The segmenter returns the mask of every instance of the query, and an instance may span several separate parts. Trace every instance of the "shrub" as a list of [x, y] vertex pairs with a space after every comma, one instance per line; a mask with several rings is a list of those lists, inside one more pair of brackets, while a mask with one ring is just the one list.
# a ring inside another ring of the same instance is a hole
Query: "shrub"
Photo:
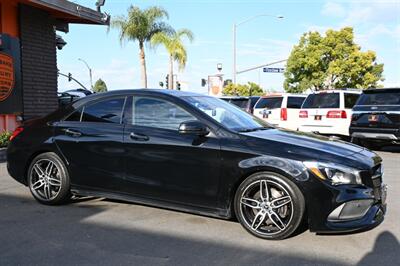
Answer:
[[11, 134], [12, 136], [12, 133], [7, 131], [2, 131], [4, 132], [0, 133], [0, 147], [7, 147], [10, 141], [10, 139], [9, 141]]

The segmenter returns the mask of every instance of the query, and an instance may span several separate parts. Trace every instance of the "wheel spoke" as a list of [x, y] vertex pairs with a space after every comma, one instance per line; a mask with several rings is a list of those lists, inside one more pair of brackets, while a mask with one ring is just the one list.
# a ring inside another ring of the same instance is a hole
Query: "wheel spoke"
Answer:
[[40, 175], [40, 177], [45, 175], [45, 173], [42, 168], [41, 168], [39, 164], [35, 164], [33, 167], [33, 171], [34, 169], [35, 171], [36, 172], [39, 177]]
[[53, 172], [54, 164], [54, 163], [50, 161], [49, 162], [47, 166], [46, 165], [45, 173], [46, 175], [51, 176], [52, 170]]
[[252, 223], [251, 227], [253, 230], [257, 230], [264, 221], [266, 216], [266, 215], [265, 211], [262, 210], [260, 211], [256, 214]]
[[260, 196], [262, 200], [264, 200], [268, 201], [270, 197], [269, 194], [269, 192], [267, 182], [266, 180], [261, 180], [260, 183]]
[[289, 196], [286, 196], [282, 197], [275, 199], [271, 201], [271, 207], [274, 208], [279, 208], [291, 202], [291, 197]]
[[260, 206], [260, 202], [254, 199], [248, 198], [246, 198], [242, 197], [241, 202], [244, 205], [254, 209], [258, 209], [262, 208]]
[[32, 186], [32, 189], [36, 190], [40, 188], [44, 185], [44, 183], [43, 179], [39, 179], [39, 180], [35, 182]]
[[49, 185], [57, 187], [60, 187], [61, 185], [61, 184], [60, 180], [58, 180], [54, 178], [50, 178], [52, 177], [48, 178]]
[[46, 198], [46, 199], [50, 199], [51, 197], [51, 190], [49, 185], [45, 185], [44, 188], [44, 194]]
[[272, 211], [269, 213], [268, 214], [269, 218], [281, 232], [283, 230], [287, 227], [286, 226], [282, 221], [278, 214]]

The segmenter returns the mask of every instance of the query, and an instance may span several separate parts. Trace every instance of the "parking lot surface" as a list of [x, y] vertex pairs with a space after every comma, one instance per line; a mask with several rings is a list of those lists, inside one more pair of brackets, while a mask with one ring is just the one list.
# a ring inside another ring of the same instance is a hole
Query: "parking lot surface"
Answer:
[[385, 170], [384, 182], [388, 184], [388, 211], [384, 223], [371, 231], [356, 234], [338, 235], [317, 235], [308, 231], [282, 241], [268, 241], [255, 238], [248, 233], [236, 221], [229, 221], [139, 205], [96, 198], [79, 199], [67, 205], [55, 207], [39, 205], [32, 197], [27, 188], [13, 180], [7, 173], [5, 163], [0, 164], [0, 265], [74, 265], [78, 264], [95, 265], [276, 265], [398, 265], [400, 258], [400, 209], [400, 149], [389, 149], [378, 153], [383, 157]]

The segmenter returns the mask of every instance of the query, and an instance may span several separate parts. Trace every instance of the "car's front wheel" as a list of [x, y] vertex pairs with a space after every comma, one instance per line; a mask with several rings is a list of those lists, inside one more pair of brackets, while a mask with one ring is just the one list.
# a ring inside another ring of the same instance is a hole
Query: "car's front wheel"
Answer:
[[236, 193], [234, 202], [235, 212], [238, 219], [245, 229], [254, 235], [261, 238], [274, 240], [287, 238], [294, 233], [302, 221], [305, 209], [305, 203], [303, 195], [297, 186], [287, 178], [281, 175], [270, 172], [262, 172], [251, 175], [241, 183]]
[[51, 205], [62, 204], [70, 198], [70, 184], [68, 172], [63, 162], [58, 155], [52, 152], [47, 152], [39, 155], [34, 158], [31, 163], [27, 173], [28, 183], [31, 192], [35, 199], [41, 203]]

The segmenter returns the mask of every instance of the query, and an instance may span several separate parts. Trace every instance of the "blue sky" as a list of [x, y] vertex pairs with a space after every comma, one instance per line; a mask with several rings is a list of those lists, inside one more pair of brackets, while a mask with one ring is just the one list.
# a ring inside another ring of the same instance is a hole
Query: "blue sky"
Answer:
[[[225, 78], [232, 78], [232, 25], [255, 15], [263, 13], [274, 15], [284, 15], [284, 20], [271, 17], [259, 17], [237, 28], [237, 65], [239, 70], [287, 58], [292, 48], [296, 44], [303, 33], [311, 30], [323, 33], [330, 28], [339, 29], [345, 26], [354, 26], [356, 41], [364, 51], [373, 50], [377, 52], [377, 61], [384, 64], [384, 83], [386, 87], [400, 86], [400, 0], [392, 1], [377, 0], [373, 1], [298, 1], [291, 0], [269, 1], [244, 0], [240, 1], [213, 1], [207, 0], [185, 1], [181, 0], [169, 1], [164, 0], [152, 1], [107, 0], [103, 10], [114, 16], [126, 13], [131, 4], [144, 8], [155, 5], [164, 7], [169, 13], [169, 22], [175, 29], [186, 28], [192, 30], [195, 36], [194, 43], [187, 43], [188, 55], [187, 66], [183, 72], [178, 72], [179, 79], [183, 84], [185, 89], [204, 93], [208, 90], [200, 85], [202, 79], [217, 72], [216, 63], [222, 63]], [[103, 78], [110, 90], [136, 88], [140, 87], [140, 73], [137, 43], [127, 43], [120, 45], [117, 30], [111, 29], [108, 33], [106, 26], [76, 25], [71, 24], [69, 34], [61, 34], [68, 43], [58, 54], [58, 67], [63, 74], [70, 72], [83, 83], [89, 86], [89, 77], [87, 69], [77, 58], [84, 58], [93, 70], [93, 79]], [[157, 88], [159, 81], [164, 81], [168, 70], [168, 57], [166, 52], [161, 46], [155, 50], [147, 47], [146, 53], [149, 87]], [[238, 83], [257, 82], [266, 90], [282, 90], [283, 74], [267, 73], [258, 70], [238, 75]], [[59, 91], [78, 87], [74, 83], [69, 83], [64, 77], [59, 77]], [[96, 0], [79, 0], [74, 2], [92, 8]], [[278, 67], [285, 67], [281, 63]]]

